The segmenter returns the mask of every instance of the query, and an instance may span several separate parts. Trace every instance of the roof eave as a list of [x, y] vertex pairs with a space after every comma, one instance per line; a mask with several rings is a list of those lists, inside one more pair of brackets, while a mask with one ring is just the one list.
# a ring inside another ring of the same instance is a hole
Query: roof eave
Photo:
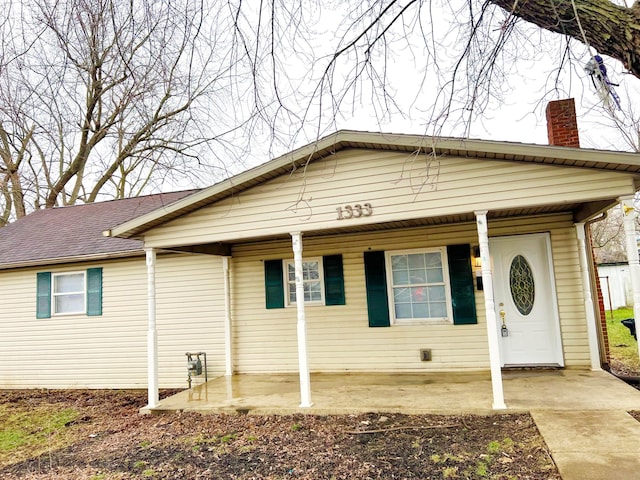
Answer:
[[0, 270], [5, 270], [54, 265], [73, 263], [80, 263], [118, 259], [140, 256], [144, 255], [144, 250], [140, 248], [135, 250], [118, 252], [96, 254], [49, 258], [38, 259], [21, 262], [9, 263], [0, 264]]

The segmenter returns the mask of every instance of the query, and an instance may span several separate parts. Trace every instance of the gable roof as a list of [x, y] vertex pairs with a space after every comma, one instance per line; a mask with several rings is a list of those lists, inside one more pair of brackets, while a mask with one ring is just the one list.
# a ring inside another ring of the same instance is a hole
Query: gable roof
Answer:
[[188, 196], [161, 210], [152, 211], [117, 226], [104, 234], [124, 238], [135, 238], [147, 230], [257, 185], [284, 174], [290, 174], [293, 170], [304, 167], [308, 162], [323, 158], [345, 149], [368, 149], [401, 152], [420, 152], [442, 156], [458, 156], [482, 159], [564, 166], [640, 174], [640, 154], [623, 152], [494, 141], [402, 134], [379, 133], [341, 130], [312, 143]]
[[21, 267], [136, 255], [142, 254], [143, 248], [141, 241], [121, 238], [108, 238], [103, 235], [103, 231], [111, 226], [125, 222], [151, 211], [162, 211], [162, 208], [197, 191], [197, 190], [184, 191], [158, 194], [133, 198], [38, 210], [0, 229], [0, 269]]

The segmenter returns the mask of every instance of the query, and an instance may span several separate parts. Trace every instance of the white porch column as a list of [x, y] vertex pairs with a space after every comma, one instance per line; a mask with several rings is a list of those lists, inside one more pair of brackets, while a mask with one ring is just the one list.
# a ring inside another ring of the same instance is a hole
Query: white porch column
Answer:
[[[640, 263], [636, 235], [636, 214], [634, 206], [634, 196], [629, 196], [620, 198], [623, 214], [623, 219], [626, 241], [626, 248], [630, 272], [634, 306], [633, 304], [634, 317], [637, 331], [640, 326]], [[640, 354], [640, 342], [638, 342], [639, 356]]]
[[575, 223], [577, 235], [580, 265], [583, 288], [585, 312], [587, 324], [588, 340], [589, 344], [591, 367], [592, 372], [601, 370], [595, 311], [590, 278], [589, 260], [590, 256], [587, 249], [588, 242], [586, 240], [586, 231], [584, 223]]
[[232, 328], [231, 313], [230, 290], [230, 257], [224, 255], [222, 258], [224, 293], [225, 318], [224, 327], [225, 349], [225, 375], [230, 377], [233, 373], [232, 342]]
[[296, 288], [297, 326], [298, 352], [299, 362], [300, 387], [301, 401], [300, 407], [304, 408], [312, 406], [311, 396], [310, 377], [308, 362], [307, 342], [304, 294], [302, 250], [302, 234], [299, 232], [291, 232], [294, 255], [295, 278]]
[[486, 320], [486, 324], [488, 340], [490, 365], [493, 396], [493, 409], [507, 409], [504, 399], [504, 395], [501, 368], [498, 338], [497, 320], [495, 312], [495, 306], [491, 265], [488, 238], [487, 211], [475, 211], [482, 267], [483, 288], [485, 301]]
[[156, 323], [156, 286], [155, 277], [156, 255], [155, 249], [151, 248], [145, 248], [146, 255], [147, 275], [148, 316], [147, 352], [148, 374], [148, 407], [155, 407], [159, 402], [158, 373], [158, 347]]

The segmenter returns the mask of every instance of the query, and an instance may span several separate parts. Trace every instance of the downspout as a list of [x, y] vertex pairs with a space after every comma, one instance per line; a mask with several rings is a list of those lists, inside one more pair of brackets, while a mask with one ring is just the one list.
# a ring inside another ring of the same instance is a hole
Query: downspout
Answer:
[[603, 319], [604, 306], [598, 292], [601, 290], [596, 263], [593, 251], [593, 246], [591, 232], [592, 225], [608, 218], [608, 211], [603, 211], [600, 216], [585, 222], [586, 234], [586, 239], [588, 250], [588, 260], [589, 274], [592, 281], [589, 285], [592, 285], [592, 294], [596, 300], [593, 306], [594, 315], [599, 319], [596, 323], [598, 338], [601, 365], [605, 370], [609, 371], [609, 356], [608, 335], [605, 331], [607, 326], [602, 323], [607, 321], [605, 316]]
[[607, 216], [603, 214], [602, 216], [583, 223], [579, 222], [574, 224], [578, 241], [580, 267], [583, 287], [584, 307], [586, 318], [591, 368], [592, 371], [600, 371], [602, 363], [601, 358], [601, 346], [598, 324], [595, 317], [600, 318], [600, 314], [596, 315], [593, 286], [594, 284], [594, 278], [592, 274], [593, 260], [593, 256], [591, 252], [589, 234], [591, 224], [597, 221], [600, 221]]

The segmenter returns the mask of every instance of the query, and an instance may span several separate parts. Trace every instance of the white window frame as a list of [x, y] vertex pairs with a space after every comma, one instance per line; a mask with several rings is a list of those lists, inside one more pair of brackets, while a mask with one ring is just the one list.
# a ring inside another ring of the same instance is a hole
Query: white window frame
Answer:
[[[323, 257], [311, 257], [309, 258], [303, 258], [302, 263], [316, 262], [318, 263], [319, 275], [320, 288], [321, 296], [320, 300], [309, 301], [305, 301], [305, 305], [325, 305], [325, 295], [324, 276]], [[290, 289], [292, 284], [289, 283], [288, 272], [289, 265], [292, 265], [295, 269], [295, 263], [293, 259], [285, 259], [283, 262], [283, 271], [285, 292], [285, 306], [290, 307], [295, 306], [297, 302], [290, 302]], [[295, 288], [295, 284], [293, 284], [293, 288]]]
[[[385, 251], [385, 264], [389, 310], [389, 316], [392, 325], [442, 324], [453, 324], [453, 313], [451, 295], [450, 278], [448, 268], [448, 260], [446, 247], [436, 247], [432, 248], [425, 248], [390, 251]], [[446, 317], [426, 318], [397, 319], [395, 311], [392, 261], [393, 256], [421, 253], [432, 253], [434, 252], [440, 253], [442, 261], [443, 277], [443, 282], [445, 289]]]
[[[87, 295], [86, 291], [87, 285], [87, 278], [86, 271], [74, 271], [72, 272], [68, 272], [52, 273], [51, 286], [51, 316], [57, 316], [86, 314], [87, 308], [86, 304], [87, 302]], [[58, 312], [56, 309], [56, 298], [62, 296], [77, 295], [82, 293], [83, 301], [83, 305], [82, 310], [70, 312]], [[73, 275], [82, 275], [83, 280], [82, 283], [82, 291], [67, 292], [61, 293], [56, 293], [56, 278], [66, 276], [70, 276]]]

